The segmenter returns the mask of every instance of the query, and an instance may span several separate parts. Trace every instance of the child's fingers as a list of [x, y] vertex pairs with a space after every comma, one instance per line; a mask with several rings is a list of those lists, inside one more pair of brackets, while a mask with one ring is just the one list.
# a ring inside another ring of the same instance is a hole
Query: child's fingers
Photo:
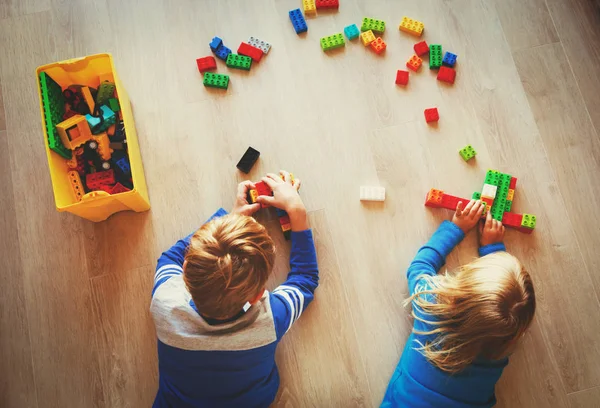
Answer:
[[280, 174], [285, 182], [291, 182], [291, 178], [290, 173], [284, 170], [280, 170]]
[[464, 205], [462, 201], [459, 201], [457, 205], [456, 212], [457, 217], [458, 217], [462, 216]]
[[238, 184], [238, 196], [241, 197], [245, 197], [246, 193], [251, 189], [255, 189], [255, 184], [249, 180], [247, 180]]
[[296, 191], [299, 191], [301, 184], [301, 180], [299, 179], [295, 179], [294, 181], [294, 185], [293, 185]]
[[271, 189], [272, 190], [274, 189], [277, 183], [273, 178], [265, 176], [266, 177], [262, 177], [262, 181], [268, 185]]
[[273, 173], [267, 173], [267, 177], [270, 178], [274, 181], [278, 182], [282, 182], [281, 177]]
[[492, 220], [493, 222], [492, 216], [490, 211], [489, 210], [486, 216], [486, 219], [484, 227], [485, 230], [490, 230], [492, 227]]
[[484, 206], [483, 206], [481, 201], [478, 200], [474, 206], [472, 212], [473, 219], [474, 218], [479, 219], [481, 216], [483, 212]]
[[266, 196], [262, 195], [257, 197], [256, 202], [260, 204], [266, 204], [273, 205], [274, 201], [275, 203], [275, 198], [271, 196]]
[[470, 200], [470, 201], [466, 206], [464, 210], [464, 213], [469, 214], [469, 213], [473, 207], [475, 203], [475, 200]]

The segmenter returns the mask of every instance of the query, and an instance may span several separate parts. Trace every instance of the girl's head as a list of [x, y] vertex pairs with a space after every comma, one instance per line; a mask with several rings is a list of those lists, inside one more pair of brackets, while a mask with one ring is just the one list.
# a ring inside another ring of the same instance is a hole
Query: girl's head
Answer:
[[422, 277], [428, 284], [425, 290], [419, 291], [406, 301], [413, 303], [413, 317], [435, 327], [430, 331], [416, 333], [427, 335], [434, 335], [435, 339], [417, 349], [437, 367], [448, 372], [458, 372], [468, 366], [478, 357], [495, 360], [508, 356], [531, 323], [535, 312], [536, 305], [534, 288], [530, 275], [515, 257], [505, 252], [497, 252], [477, 259], [453, 272], [447, 272], [443, 275]]

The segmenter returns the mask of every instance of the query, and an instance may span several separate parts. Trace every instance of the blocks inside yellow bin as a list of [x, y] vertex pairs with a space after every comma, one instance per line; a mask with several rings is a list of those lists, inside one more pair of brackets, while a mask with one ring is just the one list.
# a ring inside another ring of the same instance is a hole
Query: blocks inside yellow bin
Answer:
[[376, 38], [371, 29], [360, 34], [361, 40], [364, 46], [367, 46], [372, 42], [376, 40]]
[[95, 108], [95, 102], [91, 94], [89, 87], [82, 87], [81, 90], [83, 96], [87, 106], [88, 106], [90, 112], [94, 112]]
[[72, 150], [80, 146], [92, 138], [92, 134], [86, 119], [84, 115], [75, 115], [56, 125], [57, 131], [65, 147], [66, 147]]
[[75, 195], [76, 201], [81, 201], [85, 192], [79, 175], [77, 171], [70, 171], [69, 170], [68, 175], [74, 195]]
[[109, 147], [110, 143], [107, 133], [102, 133], [94, 136], [93, 135], [93, 139], [98, 143], [98, 153], [102, 159], [106, 161], [110, 160], [113, 150]]

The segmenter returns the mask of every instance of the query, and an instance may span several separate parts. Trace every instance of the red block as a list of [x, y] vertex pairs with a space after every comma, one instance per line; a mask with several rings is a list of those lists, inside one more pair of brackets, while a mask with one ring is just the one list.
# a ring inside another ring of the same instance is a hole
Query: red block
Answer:
[[523, 216], [522, 214], [518, 214], [510, 212], [506, 212], [503, 214], [502, 223], [505, 227], [506, 226], [512, 227], [520, 230], [521, 228], [521, 224]]
[[284, 226], [282, 225], [291, 224], [290, 219], [288, 215], [285, 215], [279, 218], [280, 225]]
[[409, 76], [409, 72], [407, 71], [399, 70], [398, 69], [395, 83], [399, 85], [406, 85], [408, 84]]
[[421, 56], [428, 53], [429, 51], [429, 47], [425, 40], [414, 45], [414, 50], [417, 56]]
[[456, 208], [458, 204], [458, 202], [462, 201], [465, 206], [470, 200], [446, 194], [444, 194], [442, 198], [441, 207], [444, 208], [451, 210], [456, 210]]
[[264, 53], [261, 49], [257, 48], [246, 43], [242, 42], [239, 47], [237, 53], [241, 55], [247, 56], [252, 58], [253, 61], [258, 62], [260, 61]]
[[116, 194], [126, 192], [131, 190], [124, 186], [120, 183], [116, 183], [112, 188], [113, 189], [109, 192], [112, 194]]
[[[262, 181], [255, 183], [256, 190], [258, 194], [258, 196], [270, 196], [272, 195], [272, 191], [267, 184]], [[267, 204], [261, 204], [261, 208], [265, 208], [270, 206]]]
[[102, 185], [98, 186], [98, 189], [106, 192], [110, 194], [112, 193], [112, 186], [108, 185]]
[[444, 193], [442, 190], [434, 189], [432, 188], [428, 193], [426, 197], [425, 207], [426, 206], [435, 208], [439, 208], [441, 205], [442, 200]]
[[424, 113], [425, 117], [427, 123], [436, 122], [439, 120], [439, 114], [437, 108], [428, 108], [430, 109], [425, 109]]
[[115, 184], [115, 180], [113, 168], [109, 170], [92, 173], [86, 175], [86, 184], [89, 190], [102, 190], [101, 185], [111, 185]]
[[315, 3], [317, 9], [338, 9], [339, 7], [339, 0], [316, 0]]
[[509, 188], [510, 189], [514, 190], [516, 188], [517, 178], [513, 177], [511, 177]]
[[452, 84], [454, 84], [456, 76], [456, 71], [452, 68], [447, 67], [445, 66], [441, 66], [439, 70], [437, 78], [440, 81], [446, 82]]
[[208, 56], [206, 57], [200, 58], [196, 60], [199, 71], [202, 72], [214, 69], [216, 69], [216, 62], [213, 56]]

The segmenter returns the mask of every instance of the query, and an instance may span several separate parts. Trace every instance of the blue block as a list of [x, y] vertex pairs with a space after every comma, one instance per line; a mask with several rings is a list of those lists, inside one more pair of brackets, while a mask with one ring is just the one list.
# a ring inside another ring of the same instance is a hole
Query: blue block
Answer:
[[299, 8], [294, 10], [289, 11], [289, 16], [292, 23], [297, 34], [304, 33], [302, 32], [307, 32], [307, 25], [303, 15], [300, 9]]
[[227, 60], [227, 58], [232, 51], [227, 47], [223, 45], [221, 45], [215, 52], [216, 56], [220, 59], [225, 60]]
[[457, 57], [458, 56], [454, 54], [449, 52], [445, 52], [442, 63], [444, 66], [453, 67], [456, 63]]
[[98, 117], [94, 116], [90, 114], [86, 114], [85, 117], [91, 130], [92, 134], [96, 134], [100, 133], [104, 131], [109, 127], [116, 122], [116, 117], [114, 112], [110, 108], [103, 104], [100, 108], [103, 121]]
[[360, 34], [360, 32], [355, 23], [344, 28], [344, 32], [349, 41], [358, 38]]
[[122, 173], [128, 176], [132, 175], [131, 174], [130, 164], [126, 156], [116, 161], [116, 165], [118, 166]]
[[222, 44], [222, 40], [218, 37], [214, 37], [210, 43], [209, 44], [210, 47], [213, 52], [216, 52]]
[[287, 213], [285, 210], [283, 210], [276, 208], [276, 214], [278, 218], [280, 218], [288, 214]]

